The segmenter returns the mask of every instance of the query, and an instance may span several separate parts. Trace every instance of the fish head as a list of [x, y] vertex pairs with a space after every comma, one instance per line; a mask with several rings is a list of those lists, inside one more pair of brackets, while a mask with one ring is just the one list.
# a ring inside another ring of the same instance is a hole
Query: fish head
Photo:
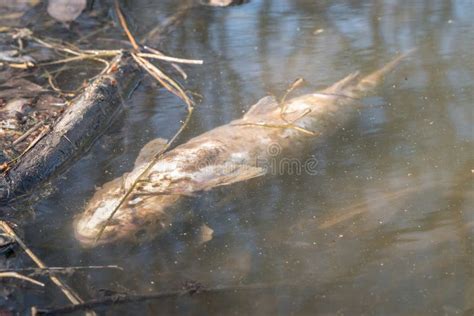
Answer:
[[179, 195], [136, 195], [132, 194], [121, 203], [124, 193], [122, 189], [118, 188], [104, 188], [97, 191], [86, 207], [85, 211], [77, 217], [74, 222], [74, 230], [76, 239], [80, 242], [82, 246], [90, 248], [98, 245], [124, 241], [130, 241], [134, 242], [148, 240], [160, 233], [170, 226], [171, 220], [169, 213], [179, 199]]

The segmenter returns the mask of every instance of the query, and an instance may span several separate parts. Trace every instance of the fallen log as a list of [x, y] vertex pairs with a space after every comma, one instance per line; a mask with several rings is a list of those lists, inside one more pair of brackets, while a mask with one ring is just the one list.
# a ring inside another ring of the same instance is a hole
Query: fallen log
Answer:
[[141, 71], [139, 67], [133, 60], [129, 53], [123, 52], [113, 59], [108, 68], [100, 75], [73, 100], [68, 108], [49, 130], [5, 172], [0, 175], [0, 205], [5, 204], [26, 195], [38, 186], [48, 181], [54, 176], [68, 168], [72, 163], [91, 147], [94, 142], [106, 129], [123, 108], [123, 104], [139, 81], [141, 77]]

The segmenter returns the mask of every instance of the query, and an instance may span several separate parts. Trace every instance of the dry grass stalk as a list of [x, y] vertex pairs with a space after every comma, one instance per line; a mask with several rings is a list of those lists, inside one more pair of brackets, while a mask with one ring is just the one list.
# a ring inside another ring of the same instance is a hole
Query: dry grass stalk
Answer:
[[[7, 222], [0, 220], [0, 228], [7, 234], [17, 242], [23, 250], [32, 260], [39, 268], [47, 268], [40, 258], [36, 256], [33, 252], [19, 237]], [[84, 302], [79, 296], [79, 295], [70, 288], [61, 280], [55, 276], [49, 276], [50, 280], [61, 290], [71, 303], [76, 304], [80, 304]]]
[[128, 38], [134, 49], [135, 50], [139, 52], [140, 48], [135, 39], [131, 33], [129, 29], [120, 7], [118, 0], [114, 0], [115, 11], [122, 27]]
[[43, 122], [39, 122], [14, 141], [12, 144], [12, 146], [15, 146], [23, 141], [30, 135], [38, 129], [43, 125]]
[[162, 54], [157, 54], [141, 53], [136, 54], [140, 57], [162, 60], [176, 63], [191, 64], [196, 64], [200, 65], [203, 64], [203, 60], [196, 60], [179, 58], [168, 56], [166, 56]]
[[144, 170], [137, 178], [120, 200], [118, 204], [111, 213], [109, 217], [98, 233], [95, 242], [99, 241], [105, 229], [109, 224], [115, 214], [120, 207], [130, 195], [142, 178], [162, 156], [164, 152], [168, 150], [171, 145], [172, 145], [189, 123], [191, 117], [194, 109], [193, 102], [179, 85], [148, 61], [137, 55], [132, 53], [133, 58], [151, 75], [170, 91], [182, 99], [185, 103], [187, 107], [187, 115], [183, 123], [179, 129], [163, 149], [156, 153], [152, 160]]
[[26, 276], [24, 276], [17, 272], [13, 271], [9, 271], [7, 272], [0, 272], [0, 279], [3, 278], [14, 278], [29, 282], [30, 283], [43, 287], [45, 286], [44, 283], [38, 281]]
[[50, 128], [50, 126], [46, 126], [46, 128], [35, 138], [21, 154], [11, 160], [0, 165], [0, 174], [5, 173], [9, 170], [12, 165], [20, 159], [44, 137], [48, 132]]
[[[108, 225], [117, 211], [133, 191], [142, 178], [162, 156], [165, 151], [169, 149], [169, 148], [179, 136], [186, 127], [189, 122], [193, 112], [194, 106], [193, 108], [194, 103], [188, 96], [181, 86], [157, 67], [140, 55], [144, 55], [139, 52], [133, 52], [132, 56], [136, 62], [154, 78], [158, 81], [168, 90], [183, 100], [187, 107], [187, 115], [183, 123], [175, 135], [171, 139], [164, 148], [155, 154], [153, 159], [144, 170], [137, 178], [120, 200], [118, 204], [111, 213], [109, 217], [98, 233], [95, 242], [99, 241], [105, 229]], [[125, 19], [121, 21], [123, 28], [128, 30]], [[160, 57], [164, 56], [159, 51], [155, 50], [155, 55]], [[149, 57], [153, 54], [145, 54]], [[115, 5], [119, 5], [117, 1]]]
[[255, 123], [241, 123], [235, 125], [246, 126], [251, 126], [268, 128], [289, 129], [293, 129], [308, 135], [311, 136], [317, 136], [320, 134], [319, 133], [309, 130], [293, 124], [275, 124]]

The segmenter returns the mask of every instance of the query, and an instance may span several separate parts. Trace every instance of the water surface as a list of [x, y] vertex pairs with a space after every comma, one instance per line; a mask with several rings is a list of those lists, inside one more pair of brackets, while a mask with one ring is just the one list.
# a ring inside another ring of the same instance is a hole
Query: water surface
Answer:
[[[118, 264], [126, 270], [77, 274], [67, 281], [85, 298], [97, 297], [99, 288], [140, 293], [179, 289], [185, 280], [197, 281], [208, 287], [268, 284], [265, 289], [232, 291], [126, 305], [110, 309], [108, 313], [143, 314], [276, 314], [379, 315], [384, 314], [441, 315], [474, 314], [474, 238], [473, 151], [474, 51], [474, 6], [471, 0], [357, 1], [262, 0], [226, 9], [195, 7], [159, 48], [174, 56], [204, 59], [204, 66], [185, 67], [190, 77], [185, 87], [202, 96], [189, 126], [180, 142], [237, 118], [260, 98], [267, 94], [282, 95], [294, 79], [303, 76], [308, 84], [295, 94], [324, 87], [356, 70], [370, 72], [402, 51], [417, 47], [418, 51], [399, 67], [373, 95], [365, 100], [361, 114], [320, 147], [311, 149], [310, 154], [319, 161], [316, 174], [269, 176], [206, 193], [194, 199], [169, 231], [149, 243], [82, 249], [72, 235], [72, 221], [98, 186], [130, 169], [139, 150], [146, 142], [156, 137], [171, 138], [186, 113], [183, 103], [150, 81], [145, 81], [135, 93], [126, 112], [100, 141], [56, 183], [58, 190], [35, 206], [36, 216], [25, 226], [25, 241], [51, 266]], [[143, 34], [177, 9], [178, 2], [130, 1], [127, 9], [138, 33]], [[58, 290], [47, 290], [42, 293], [27, 291], [18, 299], [25, 308], [32, 305], [44, 306], [67, 303]], [[198, 230], [204, 223], [214, 230], [213, 239], [201, 245]]]

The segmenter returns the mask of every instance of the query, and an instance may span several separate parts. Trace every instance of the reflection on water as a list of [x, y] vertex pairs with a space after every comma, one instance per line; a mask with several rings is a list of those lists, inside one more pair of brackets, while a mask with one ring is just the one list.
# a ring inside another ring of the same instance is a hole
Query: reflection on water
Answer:
[[[270, 289], [215, 293], [187, 298], [168, 299], [113, 308], [115, 312], [179, 314], [272, 314], [457, 314], [474, 312], [474, 257], [473, 113], [474, 54], [472, 50], [474, 6], [471, 0], [357, 1], [264, 0], [226, 9], [194, 8], [161, 47], [177, 56], [205, 59], [205, 66], [186, 69], [190, 75], [188, 88], [204, 96], [182, 141], [241, 116], [247, 107], [265, 94], [281, 95], [295, 78], [304, 77], [309, 83], [302, 92], [328, 85], [355, 70], [369, 71], [389, 60], [398, 52], [417, 46], [418, 52], [388, 78], [387, 83], [365, 102], [361, 115], [323, 146], [311, 152], [319, 161], [317, 175], [266, 177], [207, 193], [192, 201], [169, 232], [145, 245], [120, 245], [84, 251], [73, 238], [71, 226], [73, 216], [80, 212], [95, 187], [130, 169], [140, 147], [151, 138], [172, 136], [185, 113], [184, 106], [168, 93], [148, 82], [142, 85], [130, 101], [130, 109], [96, 145], [89, 155], [76, 164], [59, 183], [59, 190], [36, 206], [37, 218], [26, 227], [25, 238], [49, 265], [118, 264], [127, 272], [96, 272], [72, 277], [71, 283], [85, 297], [96, 296], [100, 288], [139, 293], [179, 288], [184, 280], [196, 280], [209, 287], [259, 283], [280, 284]], [[142, 0], [129, 3], [132, 19], [139, 22], [138, 30], [144, 33], [180, 5], [172, 1], [164, 3]], [[47, 291], [38, 302], [38, 293], [26, 292], [22, 299], [25, 306], [65, 303], [59, 292]], [[212, 239], [205, 243], [199, 242], [200, 227], [204, 224], [213, 229]]]

